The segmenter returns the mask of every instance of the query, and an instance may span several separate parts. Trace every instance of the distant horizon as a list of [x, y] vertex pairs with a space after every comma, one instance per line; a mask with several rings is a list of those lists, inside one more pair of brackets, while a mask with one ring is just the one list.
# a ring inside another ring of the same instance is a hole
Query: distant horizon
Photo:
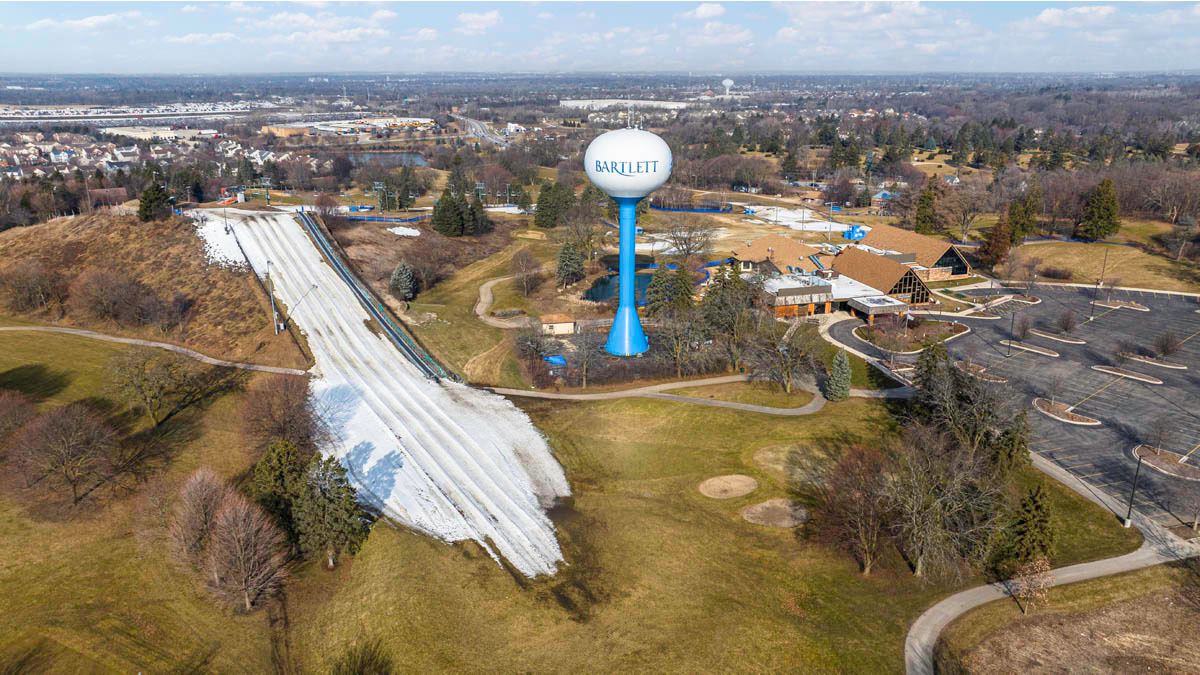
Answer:
[[8, 2], [0, 26], [6, 34], [0, 57], [6, 63], [38, 64], [39, 68], [4, 75], [231, 75], [361, 73], [621, 73], [922, 74], [1053, 74], [1194, 72], [1200, 62], [1200, 3], [964, 2], [727, 3], [711, 2], [440, 3], [196, 2]]

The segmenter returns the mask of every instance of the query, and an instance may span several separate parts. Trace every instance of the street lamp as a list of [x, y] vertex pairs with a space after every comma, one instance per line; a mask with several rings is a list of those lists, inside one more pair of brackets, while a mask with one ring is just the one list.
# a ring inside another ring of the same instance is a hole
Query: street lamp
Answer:
[[1138, 479], [1140, 472], [1140, 468], [1142, 464], [1143, 458], [1139, 453], [1138, 458], [1138, 462], [1133, 480], [1131, 492], [1128, 505], [1127, 514], [1124, 521], [1124, 527], [1129, 528], [1132, 523], [1131, 517], [1138, 483]]

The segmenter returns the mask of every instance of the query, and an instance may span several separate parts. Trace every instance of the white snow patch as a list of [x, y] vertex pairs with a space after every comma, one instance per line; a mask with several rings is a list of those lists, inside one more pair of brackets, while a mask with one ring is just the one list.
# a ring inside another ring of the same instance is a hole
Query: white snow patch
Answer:
[[206, 258], [209, 263], [228, 267], [244, 266], [246, 261], [239, 248], [232, 232], [227, 225], [225, 220], [218, 215], [214, 216], [208, 213], [202, 213], [195, 221], [197, 235], [204, 241]]
[[414, 228], [402, 226], [396, 226], [398, 227], [387, 228], [388, 231], [400, 236], [416, 237], [421, 235], [420, 230]]
[[487, 207], [485, 210], [489, 212], [493, 212], [511, 214], [521, 214], [522, 212], [519, 208], [514, 205], [505, 205], [507, 206], [493, 207]]
[[230, 210], [234, 229], [255, 271], [261, 275], [270, 259], [275, 290], [305, 334], [316, 361], [310, 386], [318, 406], [340, 439], [332, 453], [347, 467], [363, 497], [403, 524], [445, 541], [475, 539], [495, 557], [502, 556], [526, 575], [553, 574], [562, 558], [554, 527], [544, 511], [571, 490], [544, 438], [524, 413], [502, 397], [459, 384], [427, 381], [384, 337], [373, 334], [366, 326], [367, 312], [322, 257], [291, 214]]

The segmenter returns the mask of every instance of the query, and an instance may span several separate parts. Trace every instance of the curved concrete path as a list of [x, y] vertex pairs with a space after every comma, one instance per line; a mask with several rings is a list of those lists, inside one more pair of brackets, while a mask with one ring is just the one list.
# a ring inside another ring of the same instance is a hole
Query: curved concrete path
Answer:
[[[1053, 585], [1057, 586], [1144, 568], [1200, 555], [1200, 540], [1185, 541], [1173, 535], [1160, 525], [1135, 511], [1131, 520], [1144, 536], [1143, 545], [1136, 551], [1121, 556], [1055, 569]], [[948, 624], [969, 610], [992, 601], [1011, 596], [1008, 582], [998, 582], [962, 591], [942, 600], [924, 612], [911, 626], [905, 642], [905, 670], [910, 675], [931, 675], [935, 672], [934, 649], [941, 633]], [[1035, 467], [1089, 499], [1112, 511], [1115, 518], [1124, 518], [1125, 508], [1107, 494], [1095, 489], [1061, 467], [1035, 454], [1031, 456]]]
[[[796, 416], [808, 415], [822, 409], [827, 401], [816, 386], [801, 382], [798, 387], [813, 394], [815, 398], [806, 405], [795, 408], [778, 408], [711, 399], [668, 394], [663, 392], [673, 389], [750, 381], [749, 376], [741, 374], [692, 380], [670, 382], [630, 389], [589, 394], [566, 394], [553, 392], [487, 387], [493, 392], [505, 395], [545, 399], [587, 401], [642, 397], [698, 404], [766, 414]], [[908, 398], [912, 392], [897, 390], [875, 390], [851, 389], [851, 396], [862, 398]]]
[[514, 279], [514, 274], [489, 280], [479, 287], [479, 296], [474, 311], [478, 318], [489, 326], [505, 329], [519, 329], [531, 324], [531, 317], [516, 319], [500, 319], [490, 315], [489, 310], [494, 301], [493, 287], [498, 283]]
[[61, 327], [35, 326], [11, 326], [0, 327], [0, 331], [19, 331], [59, 333], [118, 343], [144, 346], [168, 350], [211, 365], [287, 375], [307, 375], [307, 371], [296, 369], [226, 361], [210, 357], [190, 349], [174, 344], [108, 335], [89, 330]]

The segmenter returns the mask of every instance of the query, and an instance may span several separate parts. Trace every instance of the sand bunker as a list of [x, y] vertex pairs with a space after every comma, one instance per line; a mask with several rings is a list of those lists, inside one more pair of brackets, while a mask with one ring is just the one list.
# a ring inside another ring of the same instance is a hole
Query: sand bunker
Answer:
[[699, 486], [699, 491], [705, 496], [716, 499], [725, 499], [743, 496], [757, 489], [758, 483], [754, 478], [744, 475], [735, 474], [715, 477], [705, 480]]
[[808, 521], [809, 515], [808, 510], [796, 502], [783, 498], [774, 498], [761, 503], [745, 507], [741, 512], [742, 517], [749, 522], [765, 526], [786, 528], [795, 527]]

